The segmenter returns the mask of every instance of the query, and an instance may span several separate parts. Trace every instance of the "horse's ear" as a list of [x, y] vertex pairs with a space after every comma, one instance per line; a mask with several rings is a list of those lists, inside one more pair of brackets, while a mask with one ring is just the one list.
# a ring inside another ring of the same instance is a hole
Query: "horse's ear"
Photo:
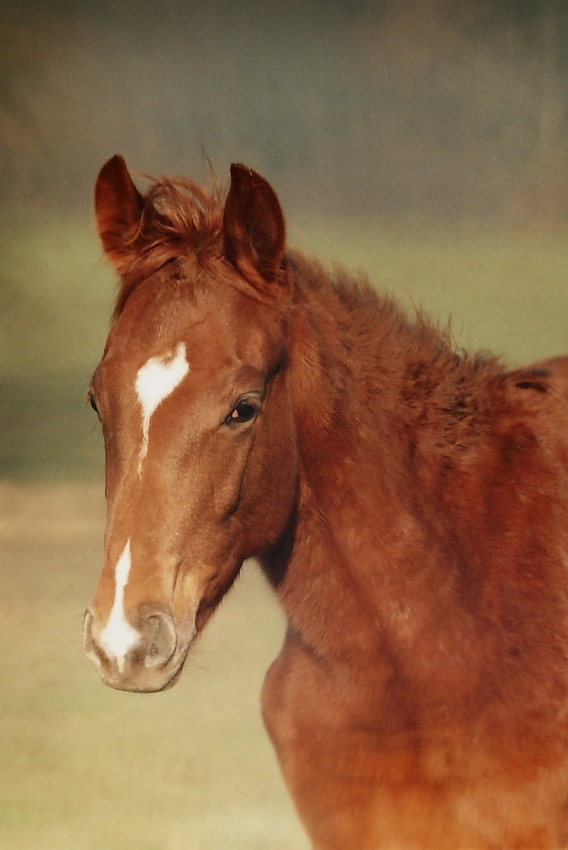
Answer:
[[231, 183], [224, 210], [224, 220], [225, 256], [253, 286], [265, 292], [274, 291], [274, 285], [284, 285], [286, 278], [281, 269], [285, 246], [285, 226], [283, 214], [276, 194], [266, 180], [254, 171], [240, 164], [231, 164]]
[[133, 242], [139, 229], [144, 201], [134, 184], [122, 156], [115, 155], [104, 165], [99, 173], [95, 187], [95, 213], [98, 230], [105, 251], [119, 273], [123, 273], [131, 262], [134, 249]]

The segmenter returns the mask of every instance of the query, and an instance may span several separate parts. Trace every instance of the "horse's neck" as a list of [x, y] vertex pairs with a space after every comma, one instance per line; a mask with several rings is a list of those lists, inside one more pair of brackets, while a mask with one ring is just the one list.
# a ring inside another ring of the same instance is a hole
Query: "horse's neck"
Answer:
[[[290, 373], [297, 423], [300, 460], [300, 496], [295, 537], [278, 592], [293, 625], [297, 625], [307, 642], [322, 648], [322, 640], [336, 649], [341, 646], [347, 656], [362, 652], [361, 643], [373, 633], [376, 647], [376, 623], [373, 607], [361, 606], [361, 595], [369, 578], [378, 586], [401, 526], [409, 521], [398, 495], [400, 474], [406, 474], [402, 458], [404, 448], [396, 419], [404, 367], [395, 353], [396, 338], [410, 331], [402, 316], [390, 302], [377, 300], [369, 293], [341, 296], [331, 284], [305, 287], [298, 295], [292, 326]], [[369, 618], [368, 629], [362, 628], [362, 618]]]
[[377, 629], [388, 635], [390, 617], [398, 630], [401, 612], [412, 610], [413, 599], [428, 591], [421, 586], [428, 580], [432, 594], [447, 581], [444, 558], [423, 517], [434, 509], [419, 469], [428, 468], [434, 477], [438, 462], [442, 467], [444, 452], [456, 437], [451, 431], [467, 421], [467, 410], [454, 415], [451, 406], [466, 401], [477, 410], [487, 404], [484, 382], [472, 361], [461, 362], [441, 333], [419, 320], [412, 325], [391, 301], [378, 299], [369, 292], [341, 294], [321, 277], [317, 285], [304, 285], [298, 295], [291, 331], [291, 357], [289, 371], [296, 414], [300, 460], [300, 495], [297, 523], [278, 591], [291, 622], [307, 642], [324, 652], [323, 643], [350, 659], [365, 652], [360, 643], [367, 641], [370, 652], [376, 652], [379, 640]]
[[[401, 353], [411, 348], [412, 328], [396, 305], [387, 299], [380, 299], [364, 288], [360, 291], [353, 285], [342, 294], [316, 265], [314, 273], [322, 278], [315, 286], [305, 283], [301, 289], [293, 324], [291, 348], [291, 377], [303, 473], [327, 516], [335, 503], [341, 508], [359, 490], [371, 463], [374, 471], [371, 492], [388, 489], [396, 463], [402, 464], [401, 454], [404, 450], [400, 437], [400, 418], [406, 415], [401, 396], [408, 365]], [[382, 464], [389, 464], [389, 475], [381, 474]]]
[[449, 336], [419, 315], [411, 322], [397, 304], [388, 298], [381, 298], [364, 283], [360, 288], [346, 278], [342, 287], [334, 285], [319, 267], [307, 265], [298, 272], [298, 297], [291, 334], [291, 379], [303, 472], [323, 505], [342, 505], [363, 490], [368, 508], [363, 517], [373, 513], [372, 500], [392, 501], [413, 483], [420, 459], [432, 468], [456, 451], [456, 446], [474, 445], [488, 425], [501, 396], [502, 367], [494, 359], [478, 359], [456, 354]]

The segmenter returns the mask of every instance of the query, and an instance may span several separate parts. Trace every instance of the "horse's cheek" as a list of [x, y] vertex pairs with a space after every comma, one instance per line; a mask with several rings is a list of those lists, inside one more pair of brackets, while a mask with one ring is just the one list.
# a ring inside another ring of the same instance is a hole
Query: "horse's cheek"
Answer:
[[275, 544], [282, 534], [294, 509], [297, 477], [297, 466], [294, 455], [270, 454], [268, 446], [253, 454], [249, 461], [242, 487], [240, 513], [242, 520], [242, 530], [248, 557], [260, 555]]
[[290, 434], [284, 434], [276, 445], [276, 449], [272, 446], [265, 459], [263, 474], [263, 516], [271, 516], [271, 523], [277, 526], [278, 536], [282, 533], [294, 508], [298, 483], [298, 465], [297, 448]]

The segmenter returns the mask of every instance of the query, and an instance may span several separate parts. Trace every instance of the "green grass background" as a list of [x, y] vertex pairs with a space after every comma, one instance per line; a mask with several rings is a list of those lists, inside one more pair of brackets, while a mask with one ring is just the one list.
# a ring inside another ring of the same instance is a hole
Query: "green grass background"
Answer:
[[[81, 621], [100, 569], [104, 520], [101, 440], [94, 415], [83, 398], [104, 343], [114, 287], [89, 219], [28, 220], [21, 216], [0, 229], [0, 643], [0, 850], [277, 850], [307, 850], [308, 846], [280, 777], [276, 760], [262, 727], [258, 697], [264, 672], [279, 650], [284, 628], [282, 615], [258, 572], [247, 569], [200, 639], [177, 686], [165, 694], [146, 697], [116, 693], [102, 686], [81, 651]], [[568, 236], [548, 233], [497, 233], [391, 227], [353, 221], [296, 221], [290, 224], [290, 241], [309, 252], [368, 273], [381, 289], [395, 293], [410, 311], [421, 305], [443, 324], [450, 318], [458, 345], [495, 351], [513, 365], [568, 351]]]
[[[88, 478], [101, 473], [100, 444], [92, 412], [82, 405], [90, 375], [98, 360], [104, 342], [114, 290], [113, 275], [101, 254], [90, 219], [75, 217], [32, 221], [21, 217], [2, 223], [0, 234], [0, 477], [13, 479], [48, 478]], [[491, 349], [512, 363], [526, 362], [568, 350], [568, 239], [565, 234], [535, 233], [496, 233], [395, 227], [350, 220], [320, 223], [295, 221], [290, 225], [290, 242], [325, 259], [343, 262], [352, 271], [366, 271], [380, 289], [396, 294], [410, 311], [420, 305], [443, 324], [450, 320], [458, 344], [475, 349]]]

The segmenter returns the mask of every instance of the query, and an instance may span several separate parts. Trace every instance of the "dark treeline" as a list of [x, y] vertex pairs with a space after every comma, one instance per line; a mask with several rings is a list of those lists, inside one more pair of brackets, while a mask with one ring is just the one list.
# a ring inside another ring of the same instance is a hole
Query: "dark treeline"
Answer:
[[121, 151], [135, 168], [154, 173], [204, 171], [203, 148], [222, 178], [231, 160], [243, 160], [275, 181], [287, 205], [329, 215], [363, 214], [454, 220], [500, 220], [509, 224], [537, 221], [554, 223], [565, 219], [568, 208], [568, 4], [558, 0], [420, 0], [300, 2], [255, 2], [152, 0], [38, 2], [9, 0], [0, 11], [0, 203], [5, 211], [30, 204], [45, 210], [84, 208], [89, 202], [93, 176], [106, 157]]

